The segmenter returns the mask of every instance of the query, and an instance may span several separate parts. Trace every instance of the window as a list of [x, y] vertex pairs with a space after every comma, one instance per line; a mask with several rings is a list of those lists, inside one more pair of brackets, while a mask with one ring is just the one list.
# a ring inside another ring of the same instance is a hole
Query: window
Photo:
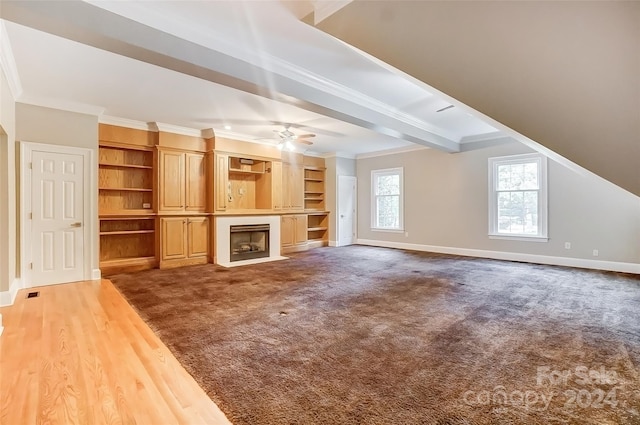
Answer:
[[372, 217], [371, 226], [373, 229], [397, 231], [403, 230], [403, 168], [392, 168], [394, 169], [372, 170]]
[[546, 158], [538, 153], [505, 157], [489, 158], [489, 236], [495, 238], [502, 238], [519, 239], [524, 238], [543, 241], [547, 241], [547, 191]]

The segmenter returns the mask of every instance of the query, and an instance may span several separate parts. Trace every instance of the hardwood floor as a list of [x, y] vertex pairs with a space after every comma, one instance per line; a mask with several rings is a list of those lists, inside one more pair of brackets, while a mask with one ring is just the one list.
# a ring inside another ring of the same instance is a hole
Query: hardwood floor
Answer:
[[[0, 340], [0, 424], [231, 424], [228, 420], [150, 329], [138, 316], [108, 280], [50, 286], [20, 291], [14, 305], [0, 309], [5, 328]], [[26, 299], [27, 292], [40, 291], [40, 297]]]

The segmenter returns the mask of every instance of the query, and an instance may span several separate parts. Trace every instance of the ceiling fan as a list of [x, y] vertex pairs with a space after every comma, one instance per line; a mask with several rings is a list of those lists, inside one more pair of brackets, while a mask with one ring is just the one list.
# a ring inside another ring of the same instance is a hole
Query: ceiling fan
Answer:
[[279, 137], [280, 139], [278, 143], [277, 148], [281, 150], [286, 149], [291, 151], [294, 150], [294, 143], [297, 143], [307, 145], [311, 145], [314, 143], [305, 139], [310, 138], [317, 136], [311, 133], [298, 135], [290, 131], [290, 124], [284, 125], [284, 130], [273, 130]]

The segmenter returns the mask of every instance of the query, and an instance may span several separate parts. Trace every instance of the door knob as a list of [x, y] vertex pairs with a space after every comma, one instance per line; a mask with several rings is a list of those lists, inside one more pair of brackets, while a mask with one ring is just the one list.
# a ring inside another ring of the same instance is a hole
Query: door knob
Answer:
[[74, 222], [76, 223], [71, 223], [70, 227], [81, 227], [82, 225], [82, 223], [80, 222]]
[[344, 218], [344, 215], [340, 215], [340, 218]]

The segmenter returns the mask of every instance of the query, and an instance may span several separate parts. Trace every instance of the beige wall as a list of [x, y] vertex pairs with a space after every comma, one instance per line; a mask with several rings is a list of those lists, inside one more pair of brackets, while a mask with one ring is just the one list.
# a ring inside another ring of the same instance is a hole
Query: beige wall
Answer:
[[[488, 157], [525, 153], [531, 150], [518, 142], [504, 145], [454, 154], [449, 154], [429, 149], [385, 156], [357, 160], [358, 190], [358, 239], [365, 239], [466, 249], [495, 251], [631, 263], [640, 263], [640, 198], [594, 175], [585, 176], [579, 175], [552, 161], [548, 162], [549, 224], [549, 239], [547, 243], [488, 239]], [[370, 227], [371, 170], [404, 166], [405, 214], [405, 230], [410, 234], [372, 231]], [[599, 257], [592, 257], [593, 249], [599, 249]], [[565, 241], [573, 245], [569, 251], [564, 248]]]
[[417, 78], [633, 193], [640, 195], [640, 38], [640, 1], [354, 1], [321, 23], [320, 28]]
[[16, 248], [15, 201], [15, 103], [5, 75], [0, 66], [0, 292], [8, 291], [11, 284], [16, 277]]
[[[97, 182], [98, 120], [98, 116], [76, 113], [26, 104], [16, 103], [16, 139], [20, 142], [30, 142], [66, 146], [85, 148], [93, 151], [93, 162], [90, 166], [94, 181]], [[91, 249], [92, 254], [90, 259], [92, 271], [99, 269], [98, 206], [97, 183], [85, 189], [85, 195], [89, 197], [92, 221], [89, 225], [91, 229], [91, 239], [87, 244]]]

